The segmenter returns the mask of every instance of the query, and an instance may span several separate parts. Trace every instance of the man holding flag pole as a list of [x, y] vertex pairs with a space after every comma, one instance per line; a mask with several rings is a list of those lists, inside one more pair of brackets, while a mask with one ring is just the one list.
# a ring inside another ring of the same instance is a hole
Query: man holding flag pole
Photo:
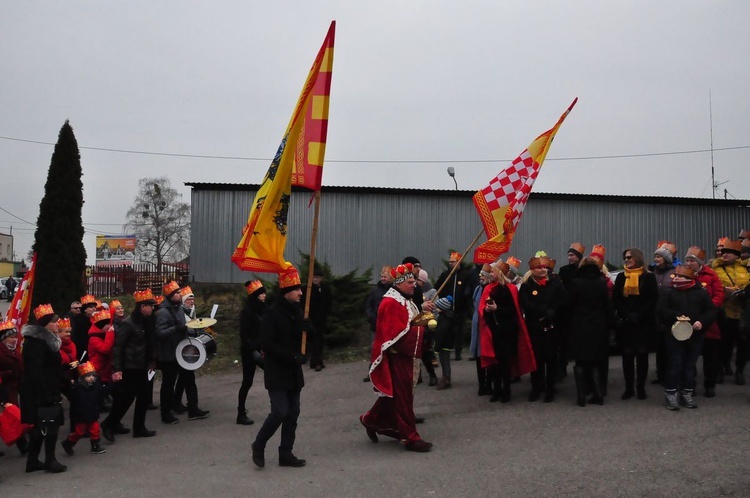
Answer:
[[[271, 403], [271, 412], [262, 425], [252, 446], [252, 460], [259, 468], [265, 465], [265, 445], [281, 426], [281, 442], [279, 448], [279, 466], [302, 467], [306, 461], [298, 458], [292, 453], [300, 407], [300, 395], [304, 380], [301, 366], [306, 362], [306, 324], [301, 310], [297, 310], [302, 292], [297, 270], [284, 258], [287, 230], [287, 221], [292, 183], [315, 191], [315, 213], [310, 258], [308, 293], [312, 282], [314, 259], [314, 243], [317, 231], [322, 171], [327, 135], [327, 126], [335, 31], [335, 21], [333, 21], [309, 73], [296, 106], [276, 154], [254, 200], [242, 237], [231, 259], [241, 270], [259, 272], [273, 272], [279, 275], [280, 296], [276, 305], [265, 314], [261, 323], [261, 345], [266, 354], [265, 361], [264, 381]], [[304, 316], [309, 312], [309, 299]]]

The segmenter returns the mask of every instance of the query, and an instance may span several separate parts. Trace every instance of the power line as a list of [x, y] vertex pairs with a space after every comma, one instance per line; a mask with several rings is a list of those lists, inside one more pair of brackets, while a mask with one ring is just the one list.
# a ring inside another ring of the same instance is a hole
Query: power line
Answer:
[[[664, 156], [677, 155], [684, 155], [723, 151], [750, 149], [750, 145], [729, 147], [660, 152], [594, 156], [547, 158], [546, 161], [577, 161]], [[228, 156], [160, 152], [96, 147], [79, 146], [79, 149], [118, 153], [144, 155], [204, 159], [227, 160], [256, 161], [270, 162], [272, 158], [256, 157]], [[512, 159], [476, 159], [454, 160], [433, 160], [419, 159], [417, 160], [327, 160], [328, 163], [381, 164], [421, 164], [488, 163], [507, 162]], [[0, 136], [0, 139], [5, 140], [43, 145], [55, 146], [54, 143], [9, 137]]]

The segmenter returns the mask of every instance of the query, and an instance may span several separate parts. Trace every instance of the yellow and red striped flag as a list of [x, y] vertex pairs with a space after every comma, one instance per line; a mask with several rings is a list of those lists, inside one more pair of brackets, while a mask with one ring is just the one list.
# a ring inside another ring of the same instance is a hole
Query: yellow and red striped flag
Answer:
[[484, 227], [488, 240], [476, 248], [474, 255], [474, 263], [491, 263], [509, 250], [524, 209], [543, 162], [559, 128], [577, 102], [576, 98], [551, 129], [538, 136], [528, 147], [490, 182], [488, 186], [473, 195], [473, 201]]
[[28, 321], [31, 305], [35, 276], [37, 254], [35, 252], [32, 257], [32, 261], [20, 284], [18, 285], [11, 304], [7, 312], [6, 319], [12, 321], [19, 331]]
[[241, 239], [231, 258], [239, 268], [246, 271], [267, 272], [282, 272], [292, 265], [284, 259], [287, 230], [287, 219], [292, 183], [314, 190], [320, 190], [327, 132], [327, 124], [335, 30], [335, 21], [333, 21], [309, 73], [283, 138], [269, 169], [256, 195]]

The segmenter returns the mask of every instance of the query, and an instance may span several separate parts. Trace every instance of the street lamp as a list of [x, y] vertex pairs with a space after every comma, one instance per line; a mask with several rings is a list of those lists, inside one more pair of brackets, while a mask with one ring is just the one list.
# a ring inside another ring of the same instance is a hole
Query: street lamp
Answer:
[[447, 170], [448, 175], [453, 179], [455, 186], [455, 190], [458, 190], [457, 182], [455, 176], [455, 169], [452, 167], [448, 167]]

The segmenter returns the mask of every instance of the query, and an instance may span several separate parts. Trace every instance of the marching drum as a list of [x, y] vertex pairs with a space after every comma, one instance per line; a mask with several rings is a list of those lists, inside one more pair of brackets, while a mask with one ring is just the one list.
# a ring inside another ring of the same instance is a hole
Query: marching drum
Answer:
[[189, 337], [179, 342], [176, 349], [176, 358], [179, 365], [186, 370], [196, 370], [200, 368], [210, 361], [216, 354], [217, 347], [216, 343], [211, 335], [205, 333], [201, 333], [196, 337]]

